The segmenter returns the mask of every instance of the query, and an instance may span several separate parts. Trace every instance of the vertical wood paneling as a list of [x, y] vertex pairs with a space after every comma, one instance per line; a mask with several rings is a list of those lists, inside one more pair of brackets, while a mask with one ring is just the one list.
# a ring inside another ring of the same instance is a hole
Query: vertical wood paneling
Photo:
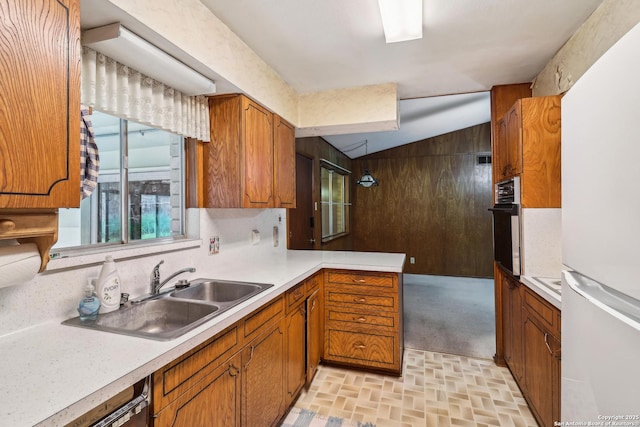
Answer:
[[365, 168], [369, 168], [381, 186], [368, 188], [356, 187], [353, 196], [353, 250], [370, 251], [403, 252], [416, 258], [416, 264], [410, 264], [408, 259], [404, 269], [407, 273], [486, 277], [493, 277], [492, 224], [489, 209], [491, 202], [491, 165], [477, 165], [476, 153], [490, 151], [490, 124], [487, 123], [378, 153], [352, 161], [354, 177], [360, 176]]

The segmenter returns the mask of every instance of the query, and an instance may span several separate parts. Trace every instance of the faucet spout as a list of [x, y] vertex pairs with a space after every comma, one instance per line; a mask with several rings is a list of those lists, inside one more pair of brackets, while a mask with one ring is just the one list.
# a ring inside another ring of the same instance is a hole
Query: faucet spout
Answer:
[[172, 274], [162, 282], [159, 281], [159, 275], [158, 278], [158, 282], [160, 283], [154, 283], [153, 289], [152, 292], [154, 294], [158, 294], [161, 288], [165, 285], [172, 279], [179, 275], [187, 272], [192, 273], [196, 271], [196, 269], [192, 267], [188, 267], [190, 268], [184, 268], [177, 271]]

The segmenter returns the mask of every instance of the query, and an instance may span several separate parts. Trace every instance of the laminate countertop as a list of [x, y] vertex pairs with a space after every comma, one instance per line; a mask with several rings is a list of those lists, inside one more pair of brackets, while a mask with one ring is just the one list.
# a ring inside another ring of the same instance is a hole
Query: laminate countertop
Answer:
[[402, 273], [405, 260], [405, 254], [344, 252], [340, 251], [277, 251], [250, 257], [237, 257], [214, 271], [198, 268], [198, 277], [253, 282], [272, 283], [274, 286], [176, 339], [169, 341], [158, 341], [62, 325], [59, 318], [0, 337], [0, 352], [4, 366], [0, 373], [0, 426], [63, 426], [134, 383], [144, 378], [181, 355], [210, 338], [321, 269], [328, 268]]

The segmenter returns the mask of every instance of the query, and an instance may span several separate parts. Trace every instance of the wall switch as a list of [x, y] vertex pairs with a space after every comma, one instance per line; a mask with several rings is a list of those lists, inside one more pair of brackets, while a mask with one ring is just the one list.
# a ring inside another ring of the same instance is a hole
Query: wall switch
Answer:
[[251, 244], [253, 245], [257, 245], [260, 241], [260, 234], [259, 230], [255, 229], [253, 229], [251, 233]]
[[219, 236], [215, 236], [210, 238], [209, 255], [219, 254]]
[[415, 264], [415, 257], [410, 257], [410, 264]]

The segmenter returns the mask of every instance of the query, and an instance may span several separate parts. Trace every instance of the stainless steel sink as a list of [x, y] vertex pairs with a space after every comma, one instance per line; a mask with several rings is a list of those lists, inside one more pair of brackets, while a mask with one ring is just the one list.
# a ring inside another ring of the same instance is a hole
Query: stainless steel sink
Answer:
[[61, 324], [163, 341], [173, 339], [178, 337], [231, 308], [273, 286], [269, 284], [223, 281], [208, 279], [198, 279], [191, 282], [189, 287], [166, 292], [155, 296], [147, 296], [135, 302], [128, 302], [118, 310], [108, 313], [98, 315], [96, 320], [81, 321], [78, 316], [64, 321]]
[[139, 304], [128, 304], [116, 311], [99, 315], [96, 320], [82, 321], [77, 317], [64, 321], [63, 324], [140, 337], [150, 338], [158, 340], [170, 340], [181, 335], [203, 323], [218, 313], [220, 309], [217, 305], [161, 298], [163, 299], [149, 300]]
[[230, 302], [238, 303], [247, 299], [273, 285], [266, 284], [239, 282], [215, 280], [204, 280], [200, 279], [192, 282], [188, 288], [177, 290], [170, 294], [172, 297], [177, 298], [203, 301], [215, 303], [223, 305]]

